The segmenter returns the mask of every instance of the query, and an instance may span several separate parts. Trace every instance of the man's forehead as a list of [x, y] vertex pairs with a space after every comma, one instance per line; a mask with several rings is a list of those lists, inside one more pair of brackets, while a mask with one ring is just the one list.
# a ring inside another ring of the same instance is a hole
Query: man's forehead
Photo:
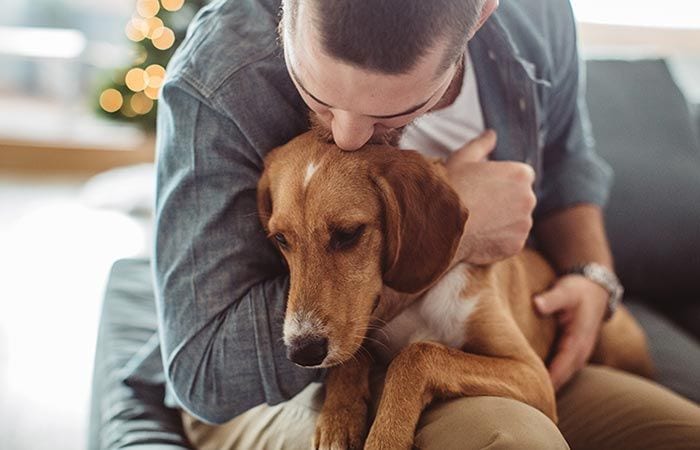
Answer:
[[[298, 88], [318, 103], [328, 107], [362, 113], [364, 115], [385, 118], [409, 114], [419, 109], [431, 100], [451, 79], [452, 73], [448, 71], [438, 79], [431, 78], [432, 68], [416, 71], [410, 74], [394, 75], [368, 71], [343, 62], [318, 52], [308, 51], [309, 46], [287, 40], [285, 47], [285, 56], [290, 74]], [[310, 37], [302, 38], [306, 41]]]

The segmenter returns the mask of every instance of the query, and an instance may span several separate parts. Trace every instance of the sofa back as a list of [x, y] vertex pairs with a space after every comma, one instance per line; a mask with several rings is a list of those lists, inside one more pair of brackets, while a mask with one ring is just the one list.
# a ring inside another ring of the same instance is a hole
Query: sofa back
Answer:
[[660, 60], [618, 61], [591, 60], [587, 62], [587, 97], [593, 130], [599, 152], [615, 169], [615, 181], [606, 213], [606, 224], [618, 272], [629, 294], [665, 302], [691, 298], [700, 299], [700, 148], [694, 117], [690, 114], [689, 105], [673, 79], [665, 62]]

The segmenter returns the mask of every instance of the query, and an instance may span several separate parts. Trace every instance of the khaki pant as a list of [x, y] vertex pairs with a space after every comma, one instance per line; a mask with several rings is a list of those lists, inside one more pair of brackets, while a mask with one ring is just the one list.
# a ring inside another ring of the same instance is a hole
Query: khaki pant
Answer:
[[[560, 421], [558, 428], [538, 410], [514, 400], [494, 397], [468, 397], [431, 404], [424, 412], [416, 430], [415, 445], [422, 449], [560, 449], [564, 448], [604, 450], [645, 449], [700, 449], [700, 407], [649, 381], [611, 369], [597, 366], [587, 366], [558, 394], [557, 404]], [[240, 449], [247, 450], [310, 449], [317, 416], [322, 404], [323, 390], [320, 384], [314, 383], [288, 402], [274, 406], [260, 405], [222, 425], [214, 426], [203, 423], [184, 413], [183, 418], [186, 433], [196, 448], [217, 450]]]

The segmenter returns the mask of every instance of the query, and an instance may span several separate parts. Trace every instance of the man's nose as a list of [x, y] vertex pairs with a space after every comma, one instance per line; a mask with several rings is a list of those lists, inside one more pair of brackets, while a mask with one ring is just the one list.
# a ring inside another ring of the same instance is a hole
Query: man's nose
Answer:
[[331, 129], [335, 143], [339, 147], [344, 150], [349, 151], [357, 150], [369, 141], [374, 132], [374, 124], [372, 120], [366, 117], [359, 116], [343, 111], [334, 111], [331, 125]]

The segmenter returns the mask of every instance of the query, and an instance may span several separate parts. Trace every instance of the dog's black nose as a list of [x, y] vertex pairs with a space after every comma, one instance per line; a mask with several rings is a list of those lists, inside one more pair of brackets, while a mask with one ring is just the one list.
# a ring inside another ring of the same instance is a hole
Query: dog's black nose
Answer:
[[292, 345], [287, 348], [287, 358], [297, 364], [303, 366], [317, 366], [324, 360], [328, 352], [328, 340], [324, 337], [310, 337], [300, 339], [292, 343]]

